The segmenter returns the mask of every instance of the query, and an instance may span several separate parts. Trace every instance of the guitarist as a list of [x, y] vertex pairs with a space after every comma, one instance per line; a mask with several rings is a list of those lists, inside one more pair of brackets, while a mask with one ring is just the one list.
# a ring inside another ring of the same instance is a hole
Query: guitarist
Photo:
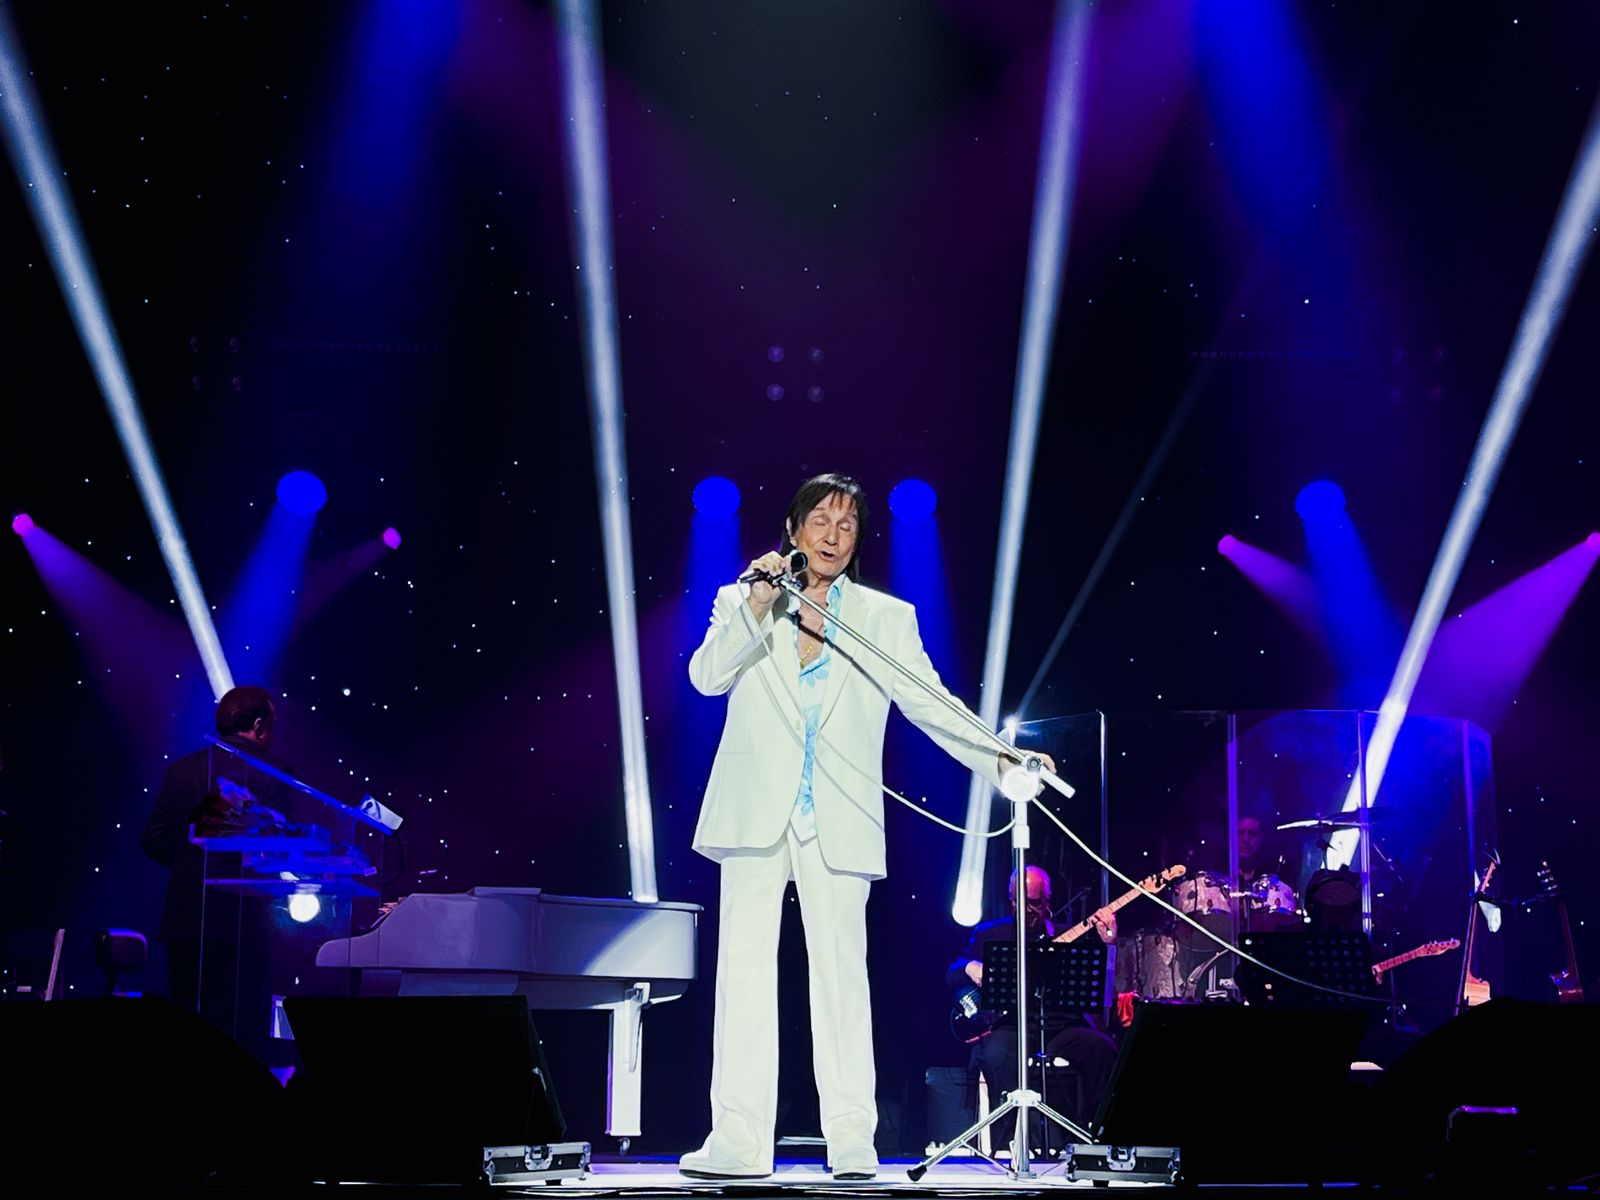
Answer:
[[[1082, 1110], [1056, 1096], [1047, 1102], [1081, 1125], [1092, 1119], [1115, 1062], [1117, 1049], [1098, 1018], [1081, 1014], [1041, 1013], [1030, 1003], [1031, 1045], [1040, 1046], [1048, 1059], [1063, 1058], [1081, 1079]], [[1015, 1015], [1006, 1014], [990, 1033], [974, 1042], [969, 1071], [973, 1089], [981, 1073], [993, 1098], [1013, 1089], [1017, 1080]], [[970, 983], [982, 987], [984, 946], [991, 942], [1015, 942], [1018, 881], [1013, 873], [1009, 890], [1010, 915], [975, 926], [963, 953], [947, 968], [946, 983], [952, 990]], [[1051, 883], [1048, 873], [1032, 864], [1026, 870], [1024, 908], [1029, 938], [1044, 944], [1057, 934], [1050, 907]], [[1117, 936], [1115, 915], [1096, 913], [1093, 922], [1102, 940], [1113, 945]], [[1011, 1140], [1011, 1115], [990, 1126], [997, 1146]]]

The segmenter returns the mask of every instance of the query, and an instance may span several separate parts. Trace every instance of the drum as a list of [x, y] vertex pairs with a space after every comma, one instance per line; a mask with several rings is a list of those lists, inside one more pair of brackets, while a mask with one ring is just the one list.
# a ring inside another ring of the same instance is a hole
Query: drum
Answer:
[[1248, 899], [1250, 928], [1258, 931], [1291, 928], [1301, 922], [1294, 890], [1277, 875], [1262, 875], [1252, 882]]
[[1252, 908], [1259, 912], [1268, 912], [1284, 914], [1293, 914], [1298, 910], [1294, 891], [1277, 875], [1262, 875], [1253, 882], [1250, 889], [1250, 900]]
[[[1232, 910], [1226, 878], [1215, 873], [1201, 870], [1181, 881], [1174, 890], [1174, 903], [1179, 910], [1191, 915], [1207, 929], [1225, 938], [1232, 936]], [[1186, 923], [1179, 923], [1174, 930], [1179, 947], [1191, 951], [1210, 944], [1208, 940]]]
[[1183, 976], [1179, 961], [1179, 948], [1174, 938], [1159, 932], [1147, 931], [1121, 941], [1117, 958], [1117, 989], [1119, 993], [1132, 993], [1143, 999], [1174, 999], [1182, 996]]

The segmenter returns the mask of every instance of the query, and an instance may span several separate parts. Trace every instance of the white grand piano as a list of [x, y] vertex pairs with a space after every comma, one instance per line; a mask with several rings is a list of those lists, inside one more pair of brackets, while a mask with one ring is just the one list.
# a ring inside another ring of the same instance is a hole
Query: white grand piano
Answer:
[[357, 971], [360, 995], [522, 994], [534, 1010], [607, 1010], [610, 1014], [607, 1133], [624, 1142], [639, 1135], [641, 1115], [642, 1017], [645, 1008], [681, 997], [696, 974], [697, 904], [556, 896], [538, 889], [480, 887], [454, 894], [414, 894], [403, 899], [369, 932], [324, 943], [317, 952], [318, 967]]

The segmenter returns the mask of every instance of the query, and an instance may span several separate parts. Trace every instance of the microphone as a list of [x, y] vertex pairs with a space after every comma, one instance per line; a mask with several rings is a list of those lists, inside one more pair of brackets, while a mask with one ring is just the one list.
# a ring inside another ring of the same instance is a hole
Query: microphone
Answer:
[[738, 583], [750, 583], [759, 582], [774, 583], [781, 579], [791, 578], [804, 572], [808, 564], [808, 557], [803, 551], [795, 550], [789, 556], [786, 569], [782, 572], [772, 573], [760, 570], [753, 570], [740, 577]]

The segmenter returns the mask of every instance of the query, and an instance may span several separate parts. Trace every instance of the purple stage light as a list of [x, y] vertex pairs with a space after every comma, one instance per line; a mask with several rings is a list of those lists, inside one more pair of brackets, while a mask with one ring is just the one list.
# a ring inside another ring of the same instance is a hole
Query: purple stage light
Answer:
[[1314, 639], [1322, 637], [1317, 590], [1312, 580], [1303, 568], [1277, 555], [1228, 534], [1218, 542], [1218, 551], [1289, 618], [1301, 631]]
[[35, 523], [28, 513], [19, 513], [14, 516], [11, 526], [14, 533], [24, 538], [35, 529]]
[[391, 550], [398, 550], [402, 543], [402, 538], [398, 530], [393, 527], [388, 527], [383, 531], [381, 538], [384, 545]]
[[1295, 497], [1295, 510], [1303, 521], [1336, 520], [1346, 513], [1346, 498], [1339, 485], [1330, 480], [1317, 480], [1305, 485]]
[[784, 348], [780, 345], [773, 345], [768, 348], [767, 355], [769, 361], [775, 364], [782, 362], [785, 356]]
[[287, 511], [300, 516], [313, 516], [323, 508], [327, 500], [327, 490], [321, 480], [309, 471], [295, 470], [284, 475], [278, 483], [276, 491], [278, 501]]
[[766, 390], [766, 395], [769, 401], [779, 401], [783, 399], [785, 392], [783, 387], [779, 384], [773, 383], [768, 386]]
[[1465, 717], [1493, 731], [1508, 712], [1596, 565], [1600, 534], [1590, 534], [1585, 540], [1505, 585], [1443, 622], [1422, 670], [1412, 702], [1412, 711]]

